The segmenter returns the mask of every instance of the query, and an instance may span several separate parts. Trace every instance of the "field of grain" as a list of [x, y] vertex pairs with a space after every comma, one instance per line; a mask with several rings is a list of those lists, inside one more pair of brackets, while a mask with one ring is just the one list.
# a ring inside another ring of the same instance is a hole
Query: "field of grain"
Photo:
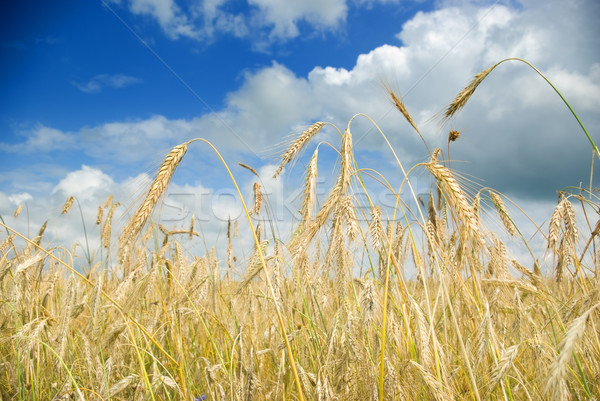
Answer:
[[[490, 188], [465, 188], [445, 156], [460, 133], [450, 131], [447, 150], [432, 149], [429, 160], [407, 169], [397, 161], [406, 179], [415, 168], [427, 171], [436, 184], [424, 202], [413, 196], [413, 209], [399, 195], [392, 215], [385, 216], [375, 202], [359, 207], [353, 193], [375, 174], [355, 162], [350, 121], [340, 132], [339, 165], [334, 182], [324, 199], [315, 199], [318, 151], [307, 161], [301, 216], [290, 239], [284, 242], [270, 223], [255, 224], [255, 216], [269, 214], [269, 205], [256, 178], [254, 202], [245, 203], [245, 223], [227, 225], [227, 259], [218, 259], [215, 248], [203, 255], [193, 255], [183, 247], [179, 238], [196, 235], [194, 227], [174, 232], [153, 222], [152, 215], [188, 148], [202, 139], [193, 140], [175, 147], [166, 156], [144, 198], [116, 239], [110, 232], [117, 201], [110, 198], [97, 209], [103, 251], [87, 271], [76, 268], [69, 245], [46, 247], [44, 226], [30, 239], [1, 222], [0, 252], [0, 400], [548, 400], [600, 400], [600, 227], [598, 194], [588, 187], [561, 191], [555, 210], [535, 235], [545, 242], [540, 254], [530, 246], [530, 264], [513, 259], [502, 238], [515, 237], [527, 247], [533, 239], [524, 237], [510, 214], [504, 196]], [[283, 155], [278, 175], [327, 124], [319, 121], [300, 134]], [[450, 105], [445, 116], [455, 114], [496, 65], [482, 72]], [[231, 243], [235, 235], [251, 236], [255, 244], [243, 261]], [[480, 211], [493, 209], [502, 225], [497, 233], [484, 224]], [[390, 90], [391, 99], [419, 135], [419, 130], [399, 97]], [[401, 188], [388, 188], [392, 194], [411, 193], [410, 180], [403, 179]], [[354, 268], [358, 254], [370, 267], [359, 276]], [[73, 198], [69, 198], [62, 212], [73, 213]], [[406, 277], [405, 266], [416, 269], [416, 277]]]

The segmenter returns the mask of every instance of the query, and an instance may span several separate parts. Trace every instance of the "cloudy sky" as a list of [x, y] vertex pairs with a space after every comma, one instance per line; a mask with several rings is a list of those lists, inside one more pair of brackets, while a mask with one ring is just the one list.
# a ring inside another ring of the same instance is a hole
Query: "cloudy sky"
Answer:
[[[593, 151], [581, 128], [551, 87], [522, 62], [506, 62], [491, 73], [459, 115], [443, 126], [439, 117], [447, 105], [475, 74], [507, 57], [522, 57], [543, 71], [569, 101], [596, 143], [600, 143], [600, 4], [595, 0], [544, 1], [306, 0], [96, 0], [92, 1], [56, 0], [3, 5], [0, 32], [0, 216], [24, 233], [35, 232], [47, 218], [56, 239], [71, 240], [82, 223], [59, 215], [63, 202], [71, 195], [77, 196], [88, 225], [93, 225], [97, 208], [111, 192], [124, 205], [131, 206], [170, 147], [195, 137], [206, 138], [220, 150], [251, 201], [252, 174], [236, 165], [242, 161], [258, 170], [274, 200], [293, 205], [305, 165], [320, 139], [314, 140], [299, 162], [278, 180], [271, 179], [282, 146], [316, 120], [330, 122], [343, 130], [353, 114], [365, 113], [382, 128], [406, 169], [429, 158], [421, 140], [393, 107], [384, 90], [387, 85], [400, 94], [430, 147], [446, 149], [448, 130], [461, 130], [462, 136], [451, 147], [452, 167], [475, 185], [496, 188], [520, 204], [541, 225], [555, 203], [558, 189], [589, 184]], [[226, 172], [208, 146], [195, 142], [174, 178], [173, 196], [163, 211], [169, 216], [187, 215], [190, 210], [207, 221], [227, 219], [235, 208]], [[401, 173], [381, 135], [366, 118], [357, 118], [352, 126], [355, 150], [360, 167], [376, 169], [392, 180]], [[336, 152], [322, 143], [319, 170], [325, 178], [335, 166]], [[333, 128], [327, 128], [320, 140], [339, 147], [339, 136]], [[416, 184], [426, 191], [429, 184], [426, 174], [415, 172]], [[25, 205], [26, 216], [10, 217], [19, 204]], [[600, 163], [596, 159], [594, 177], [600, 176]]]

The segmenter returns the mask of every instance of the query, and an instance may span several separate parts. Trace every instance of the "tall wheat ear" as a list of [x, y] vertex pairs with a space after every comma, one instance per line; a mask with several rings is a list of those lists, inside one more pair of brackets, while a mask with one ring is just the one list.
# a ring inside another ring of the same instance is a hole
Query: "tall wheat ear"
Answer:
[[276, 171], [273, 177], [276, 178], [281, 173], [283, 169], [289, 162], [293, 160], [303, 147], [307, 144], [309, 140], [317, 134], [328, 123], [322, 122], [317, 122], [313, 124], [298, 137], [291, 145], [286, 152], [282, 155], [282, 161], [280, 165]]
[[442, 124], [444, 123], [454, 116], [458, 111], [464, 107], [477, 88], [492, 71], [501, 64], [508, 61], [516, 61], [524, 63], [532, 69], [548, 83], [568, 108], [582, 129], [592, 147], [594, 154], [600, 159], [600, 150], [576, 113], [561, 93], [543, 73], [530, 63], [523, 59], [515, 57], [510, 57], [500, 61], [488, 68], [475, 75], [474, 79], [457, 95], [447, 108], [442, 119]]
[[498, 63], [476, 74], [472, 81], [451, 101], [444, 114], [444, 121], [448, 120], [464, 107], [477, 88], [490, 73], [493, 69], [497, 67], [500, 63]]
[[131, 218], [123, 231], [121, 239], [121, 254], [125, 251], [130, 241], [142, 230], [145, 225], [155, 206], [160, 198], [166, 190], [175, 170], [183, 158], [187, 151], [188, 141], [173, 148], [167, 155], [162, 163], [154, 180], [150, 186], [144, 200], [135, 213]]
[[574, 356], [575, 347], [584, 335], [587, 326], [587, 322], [594, 311], [600, 307], [600, 303], [597, 303], [573, 320], [569, 325], [566, 333], [559, 345], [559, 351], [557, 356], [548, 373], [545, 390], [551, 398], [551, 400], [561, 400], [568, 399], [564, 397], [567, 392], [567, 386], [566, 379], [569, 368], [568, 365], [570, 361]]
[[437, 181], [444, 194], [453, 207], [461, 221], [468, 227], [470, 232], [479, 243], [484, 243], [478, 224], [478, 219], [473, 208], [467, 199], [458, 182], [450, 170], [446, 167], [434, 161], [425, 164], [426, 168]]
[[405, 119], [412, 127], [417, 133], [421, 139], [425, 146], [428, 152], [431, 153], [431, 151], [419, 129], [411, 115], [405, 105], [401, 97], [394, 92], [390, 87], [390, 86], [386, 84], [385, 89], [391, 99], [393, 103], [395, 108], [402, 114]]

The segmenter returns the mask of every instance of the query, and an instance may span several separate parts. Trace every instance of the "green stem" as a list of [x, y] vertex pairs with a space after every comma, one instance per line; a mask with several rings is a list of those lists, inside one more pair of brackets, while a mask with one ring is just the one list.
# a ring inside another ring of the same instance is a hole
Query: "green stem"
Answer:
[[553, 85], [549, 79], [534, 66], [526, 60], [519, 58], [513, 57], [511, 58], [507, 58], [499, 62], [497, 65], [510, 60], [520, 61], [524, 63], [530, 67], [540, 75], [554, 90], [560, 97], [571, 112], [581, 127], [588, 139], [591, 144], [594, 151], [596, 155], [600, 158], [600, 151], [593, 140], [583, 124], [573, 109], [564, 97], [557, 88]]

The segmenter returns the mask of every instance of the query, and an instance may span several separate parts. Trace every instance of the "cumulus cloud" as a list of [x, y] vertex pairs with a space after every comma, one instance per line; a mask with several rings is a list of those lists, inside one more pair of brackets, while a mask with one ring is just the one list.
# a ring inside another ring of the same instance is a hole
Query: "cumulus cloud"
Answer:
[[103, 196], [106, 196], [106, 188], [110, 188], [114, 183], [111, 177], [108, 176], [98, 169], [83, 165], [80, 170], [74, 171], [70, 173], [59, 182], [53, 190], [51, 194], [61, 193], [66, 196], [75, 196], [82, 201], [86, 201], [94, 198], [97, 190], [103, 192]]
[[120, 73], [118, 74], [100, 74], [95, 76], [85, 83], [80, 83], [73, 81], [72, 84], [84, 93], [99, 93], [105, 88], [109, 88], [118, 89], [135, 84], [140, 83], [141, 79]]
[[189, 19], [188, 15], [176, 4], [174, 0], [128, 0], [129, 9], [133, 14], [146, 16], [155, 19], [167, 36], [173, 39], [183, 37], [198, 38], [200, 33]]
[[[110, 177], [97, 168], [82, 166], [81, 169], [67, 173], [52, 190], [42, 194], [0, 192], [0, 213], [8, 226], [25, 235], [31, 235], [37, 232], [43, 223], [47, 221], [46, 241], [52, 244], [57, 242], [66, 245], [78, 243], [81, 247], [76, 252], [78, 256], [82, 256], [81, 251], [87, 242], [91, 249], [97, 250], [100, 243], [100, 227], [95, 225], [96, 217], [99, 205], [104, 203], [109, 194], [114, 194], [116, 198], [127, 199], [127, 186], [122, 183], [117, 183]], [[69, 196], [75, 196], [79, 202], [76, 208], [76, 212], [71, 211], [68, 215], [60, 215], [64, 203]], [[15, 218], [12, 214], [11, 208], [18, 203], [26, 206], [21, 215]], [[81, 229], [84, 224], [87, 228], [87, 234]], [[79, 206], [81, 211], [79, 215]]]
[[261, 0], [249, 0], [249, 4], [256, 6], [260, 11], [256, 14], [260, 16], [259, 21], [261, 25], [273, 26], [269, 36], [280, 38], [293, 38], [299, 35], [297, 23], [303, 20], [310, 24], [316, 28], [335, 28], [345, 19], [348, 7], [345, 0], [317, 0], [295, 1]]
[[60, 130], [42, 125], [36, 125], [34, 128], [21, 132], [21, 136], [25, 136], [25, 141], [20, 143], [8, 143], [0, 142], [0, 150], [6, 152], [25, 153], [52, 152], [58, 150], [68, 150], [77, 145], [74, 136], [70, 133], [64, 132]]
[[[151, 18], [159, 24], [165, 34], [172, 39], [184, 37], [204, 41], [212, 41], [217, 35], [228, 34], [238, 37], [250, 37], [256, 49], [263, 49], [274, 42], [286, 41], [301, 35], [299, 25], [306, 24], [313, 31], [334, 31], [344, 25], [350, 7], [371, 7], [376, 3], [395, 3], [399, 0], [310, 0], [298, 1], [288, 0], [284, 1], [274, 0], [248, 0], [247, 5], [251, 11], [245, 14], [235, 11], [235, 2], [231, 0], [207, 0], [189, 3], [172, 0], [128, 0], [124, 2], [131, 13]], [[113, 4], [121, 1], [112, 0]]]
[[26, 193], [18, 193], [12, 194], [8, 196], [8, 200], [15, 205], [19, 205], [25, 202], [32, 200], [34, 198], [29, 193], [25, 192]]
[[[479, 87], [465, 108], [443, 128], [438, 124], [440, 112], [475, 74], [506, 57], [522, 57], [535, 63], [557, 86], [580, 114], [590, 133], [599, 128], [600, 60], [594, 50], [599, 47], [600, 30], [588, 15], [588, 3], [548, 7], [545, 2], [527, 2], [520, 8], [497, 5], [480, 7], [455, 1], [454, 6], [418, 13], [401, 27], [396, 45], [383, 45], [359, 56], [351, 70], [334, 66], [315, 67], [307, 76], [298, 76], [286, 66], [278, 63], [245, 73], [241, 87], [227, 95], [225, 107], [217, 112], [188, 119], [169, 119], [163, 116], [86, 127], [77, 132], [64, 132], [50, 127], [39, 127], [29, 132], [23, 144], [0, 144], [3, 150], [33, 149], [40, 151], [77, 146], [89, 157], [113, 164], [155, 161], [172, 146], [198, 136], [208, 139], [219, 149], [254, 156], [264, 155], [264, 150], [287, 139], [285, 135], [295, 132], [318, 120], [332, 121], [342, 129], [355, 113], [365, 113], [374, 119], [387, 135], [403, 163], [410, 166], [426, 159], [428, 155], [420, 140], [386, 97], [381, 81], [387, 82], [404, 100], [430, 146], [446, 147], [448, 129], [464, 131], [461, 138], [450, 147], [453, 167], [481, 183], [522, 196], [546, 196], [567, 185], [575, 185], [589, 177], [589, 159], [580, 155], [591, 155], [589, 144], [575, 120], [557, 95], [533, 70], [520, 62], [507, 62], [493, 71]], [[389, 152], [383, 139], [366, 119], [358, 119], [352, 126], [357, 152], [379, 152], [378, 162], [387, 164]], [[138, 3], [138, 9], [161, 13], [163, 18], [183, 12], [171, 2]], [[544, 22], [564, 15], [582, 23], [578, 30], [560, 22], [557, 29]], [[225, 1], [202, 2], [205, 12], [215, 19]], [[561, 57], [572, 52], [573, 40], [580, 44], [578, 57]], [[287, 12], [308, 15], [308, 9], [298, 8]], [[271, 2], [257, 3], [257, 7], [277, 7]], [[570, 36], [561, 36], [561, 29], [568, 31]], [[393, 159], [386, 167], [393, 169]]]
[[[418, 137], [386, 97], [381, 83], [386, 83], [402, 97], [431, 147], [440, 146], [446, 151], [448, 129], [462, 130], [462, 136], [449, 147], [453, 170], [462, 174], [468, 189], [474, 189], [475, 184], [493, 187], [512, 197], [537, 223], [547, 220], [555, 203], [557, 189], [589, 183], [591, 149], [577, 122], [553, 90], [535, 72], [521, 62], [504, 62], [485, 79], [463, 110], [445, 126], [438, 125], [440, 112], [476, 73], [507, 57], [522, 57], [532, 62], [550, 78], [578, 113], [590, 133], [599, 132], [600, 61], [597, 52], [600, 42], [600, 29], [595, 20], [596, 2], [548, 4], [542, 1], [526, 1], [517, 9], [505, 5], [479, 6], [460, 2], [428, 12], [419, 12], [399, 29], [396, 43], [382, 45], [357, 57], [353, 68], [342, 68], [336, 65], [316, 67], [305, 76], [299, 76], [281, 62], [244, 72], [240, 88], [226, 95], [224, 108], [215, 113], [184, 119], [170, 119], [161, 115], [95, 125], [71, 131], [40, 125], [24, 132], [22, 143], [0, 143], [0, 151], [36, 154], [76, 150], [87, 158], [86, 164], [71, 171], [42, 164], [31, 164], [25, 173], [3, 172], [0, 213], [10, 226], [22, 232], [34, 232], [49, 218], [48, 233], [64, 243], [83, 242], [80, 217], [73, 213], [61, 217], [60, 210], [67, 196], [75, 195], [80, 200], [91, 246], [99, 245], [99, 228], [94, 224], [98, 207], [110, 193], [125, 206], [119, 208], [116, 227], [125, 222], [152, 176], [145, 173], [132, 178], [116, 177], [114, 166], [127, 166], [126, 172], [136, 172], [140, 164], [159, 163], [170, 147], [201, 135], [226, 154], [227, 162], [252, 159], [261, 179], [250, 177], [250, 172], [233, 171], [243, 178], [242, 195], [251, 205], [253, 181], [261, 182], [281, 234], [288, 232], [289, 217], [300, 207], [301, 177], [293, 181], [286, 172], [278, 179], [272, 179], [274, 161], [257, 158], [270, 146], [285, 141], [287, 133], [297, 133], [316, 120], [333, 121], [342, 131], [354, 113], [366, 113], [379, 124], [406, 168], [429, 158]], [[242, 218], [239, 225], [246, 228], [238, 196], [212, 152], [197, 142], [191, 146], [154, 218], [169, 228], [186, 228], [194, 215], [208, 248], [222, 240], [228, 218]], [[255, 0], [254, 7], [265, 10], [259, 21], [225, 12], [226, 0], [201, 1], [202, 10], [184, 9], [173, 1], [131, 1], [126, 3], [134, 12], [154, 18], [172, 38], [198, 35], [198, 21], [204, 17], [215, 32], [226, 29], [227, 21], [239, 18], [236, 35], [245, 35], [252, 23], [268, 26], [273, 35], [294, 35], [299, 20], [312, 24], [312, 1], [285, 11], [273, 2]], [[351, 125], [359, 167], [374, 167], [390, 180], [401, 179], [401, 173], [382, 137], [366, 119], [358, 119]], [[325, 2], [329, 17], [323, 19], [321, 28], [333, 28], [344, 21], [346, 2]], [[321, 146], [319, 164], [320, 177], [326, 176], [338, 155], [328, 147]], [[526, 236], [537, 232], [516, 209], [510, 209]], [[319, 137], [339, 146], [339, 134], [329, 127]], [[29, 219], [11, 217], [16, 204], [26, 203]], [[430, 182], [415, 172], [414, 183], [418, 191], [428, 191]], [[127, 85], [103, 78], [98, 80], [100, 88]], [[373, 199], [385, 200], [385, 191], [373, 192]], [[294, 173], [301, 172], [306, 153]], [[277, 24], [268, 18], [282, 17]], [[597, 162], [594, 177], [600, 175]]]

